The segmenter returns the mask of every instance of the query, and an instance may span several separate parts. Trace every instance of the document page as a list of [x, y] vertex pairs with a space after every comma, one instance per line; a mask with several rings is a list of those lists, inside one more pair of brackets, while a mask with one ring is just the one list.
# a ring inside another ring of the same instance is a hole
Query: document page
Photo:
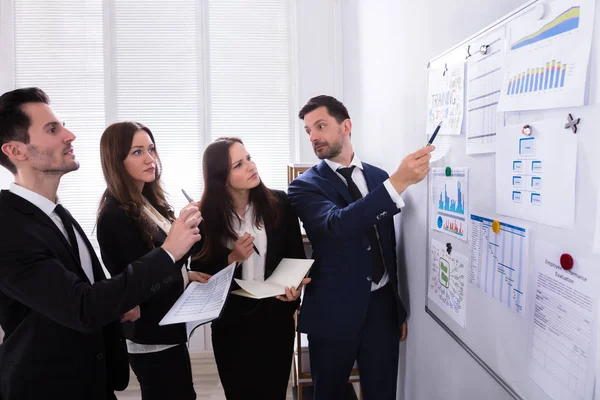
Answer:
[[572, 270], [564, 270], [560, 264], [561, 252], [553, 245], [542, 242], [536, 242], [536, 255], [537, 281], [535, 297], [535, 306], [531, 329], [531, 342], [529, 362], [529, 375], [550, 396], [556, 400], [578, 400], [591, 399], [593, 395], [595, 370], [595, 324], [598, 275], [595, 266], [576, 256]]
[[196, 326], [218, 318], [225, 304], [233, 278], [235, 270], [235, 263], [233, 263], [218, 273], [212, 276], [206, 284], [195, 282], [190, 283], [184, 292], [160, 322], [159, 326], [186, 322], [191, 322]]

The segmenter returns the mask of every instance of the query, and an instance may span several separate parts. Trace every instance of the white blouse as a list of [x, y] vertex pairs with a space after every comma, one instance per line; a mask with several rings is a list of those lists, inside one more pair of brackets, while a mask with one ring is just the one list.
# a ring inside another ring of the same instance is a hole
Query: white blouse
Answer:
[[[242, 280], [264, 281], [265, 265], [267, 246], [267, 235], [263, 224], [257, 228], [254, 223], [255, 211], [253, 205], [249, 204], [246, 208], [245, 216], [243, 218], [236, 213], [232, 217], [232, 227], [239, 238], [247, 232], [254, 237], [254, 244], [259, 251], [260, 255], [255, 252], [245, 261], [242, 264]], [[234, 245], [234, 241], [230, 240], [228, 244], [231, 249]]]

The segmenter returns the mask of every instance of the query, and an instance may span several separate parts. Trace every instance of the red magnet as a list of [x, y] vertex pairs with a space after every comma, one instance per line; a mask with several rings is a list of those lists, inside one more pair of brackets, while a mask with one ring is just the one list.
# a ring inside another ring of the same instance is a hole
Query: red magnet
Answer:
[[571, 270], [574, 264], [574, 261], [571, 255], [565, 253], [561, 255], [560, 260], [561, 267], [565, 270]]

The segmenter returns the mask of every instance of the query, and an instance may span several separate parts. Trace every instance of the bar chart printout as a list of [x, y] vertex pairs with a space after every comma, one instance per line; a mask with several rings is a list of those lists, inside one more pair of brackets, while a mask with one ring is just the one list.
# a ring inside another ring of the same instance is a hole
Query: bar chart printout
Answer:
[[536, 19], [534, 13], [527, 13], [509, 23], [506, 30], [507, 53], [505, 59], [504, 75], [498, 107], [498, 111], [531, 110], [583, 105], [587, 72], [593, 29], [593, 20], [595, 4], [594, 0], [553, 0], [548, 7], [548, 14], [541, 20]]
[[431, 219], [432, 223], [432, 228], [436, 230], [466, 241], [468, 237], [468, 225], [465, 218], [468, 214], [468, 168], [452, 168], [448, 177], [445, 168], [433, 168], [430, 174], [430, 184], [431, 198], [433, 203], [431, 209], [433, 214]]

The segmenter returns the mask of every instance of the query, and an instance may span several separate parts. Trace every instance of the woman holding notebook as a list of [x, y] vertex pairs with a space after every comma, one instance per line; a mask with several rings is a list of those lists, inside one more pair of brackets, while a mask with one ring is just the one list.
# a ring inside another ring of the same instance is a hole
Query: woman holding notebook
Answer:
[[[107, 188], [101, 200], [98, 216], [97, 236], [105, 266], [111, 274], [120, 274], [131, 263], [164, 243], [174, 218], [173, 208], [167, 203], [160, 181], [161, 166], [153, 135], [147, 127], [135, 122], [119, 122], [108, 127], [101, 137], [100, 150], [102, 168]], [[121, 318], [127, 343], [130, 364], [139, 382], [143, 400], [164, 399], [195, 399], [190, 358], [186, 344], [187, 337], [185, 324], [158, 326], [159, 322], [183, 292], [188, 279], [206, 282], [209, 276], [195, 272], [188, 272], [186, 268], [188, 256], [181, 260], [175, 260], [180, 267], [183, 277], [147, 301], [137, 306]], [[169, 280], [155, 284], [170, 284]]]
[[[231, 137], [217, 139], [206, 148], [203, 157], [204, 189], [200, 205], [203, 221], [200, 226], [202, 235], [201, 250], [195, 257], [192, 269], [213, 275], [232, 263], [238, 263], [236, 279], [263, 281], [271, 275], [283, 258], [305, 259], [305, 254], [298, 219], [291, 207], [285, 192], [269, 189], [262, 183], [255, 164], [240, 139]], [[298, 288], [285, 288], [285, 295], [258, 300], [240, 296], [234, 293], [230, 294], [220, 319], [212, 323], [212, 342], [220, 378], [228, 400], [246, 399], [285, 400], [293, 353], [294, 331], [293, 315], [299, 304], [301, 286], [309, 282], [307, 277]], [[240, 289], [234, 281], [232, 291]]]

